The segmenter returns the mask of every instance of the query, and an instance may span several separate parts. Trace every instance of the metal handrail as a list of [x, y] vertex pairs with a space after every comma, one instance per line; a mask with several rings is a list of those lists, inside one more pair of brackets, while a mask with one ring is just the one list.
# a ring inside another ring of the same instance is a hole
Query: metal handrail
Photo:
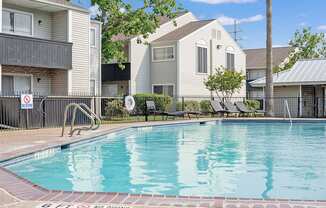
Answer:
[[94, 117], [97, 121], [96, 123], [95, 121], [96, 127], [95, 127], [91, 130], [96, 130], [100, 127], [101, 123], [101, 121], [100, 117], [97, 117], [99, 116], [95, 114], [89, 107], [90, 106], [88, 106], [84, 103], [79, 103], [79, 104], [81, 107], [86, 109], [86, 112], [87, 110], [89, 114]]
[[291, 125], [293, 123], [292, 118], [289, 107], [288, 101], [285, 99], [284, 102], [284, 118], [286, 118], [286, 114], [287, 112]]
[[[101, 122], [101, 120], [88, 106], [84, 103], [80, 103], [78, 104], [80, 108], [78, 109], [82, 108], [89, 116], [91, 116], [94, 121], [94, 123], [90, 128], [89, 130], [97, 130], [100, 126]], [[75, 125], [75, 120], [77, 108], [77, 106], [75, 106], [73, 112], [73, 117], [72, 119], [70, 132], [71, 136], [72, 136], [75, 131], [78, 131], [77, 135], [80, 135], [80, 132], [83, 130], [87, 130], [89, 129], [88, 128], [86, 129], [85, 127], [73, 129], [74, 123]], [[96, 124], [95, 119], [99, 121]], [[97, 125], [94, 127], [92, 126]], [[84, 108], [86, 109], [83, 109]]]
[[[66, 106], [64, 114], [64, 119], [63, 123], [61, 136], [63, 137], [64, 136], [65, 128], [67, 120], [67, 118], [68, 110], [72, 107], [74, 107], [73, 112], [73, 116], [72, 120], [71, 125], [69, 136], [73, 136], [74, 132], [77, 131], [78, 131], [78, 136], [82, 130], [90, 130], [94, 129], [93, 127], [95, 123], [93, 116], [92, 116], [80, 106], [80, 104], [75, 103], [71, 103]], [[90, 127], [83, 127], [74, 129], [74, 125], [76, 113], [77, 113], [77, 109], [79, 110], [86, 116], [91, 120], [91, 123]]]

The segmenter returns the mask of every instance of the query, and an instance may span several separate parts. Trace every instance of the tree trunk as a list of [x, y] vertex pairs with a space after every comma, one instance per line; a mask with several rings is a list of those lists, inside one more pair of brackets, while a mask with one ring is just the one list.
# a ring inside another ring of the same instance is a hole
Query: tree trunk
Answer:
[[273, 90], [273, 76], [272, 55], [272, 0], [266, 0], [266, 10], [267, 30], [266, 53], [266, 81], [265, 96], [266, 116], [270, 117], [274, 116], [273, 107], [274, 109]]

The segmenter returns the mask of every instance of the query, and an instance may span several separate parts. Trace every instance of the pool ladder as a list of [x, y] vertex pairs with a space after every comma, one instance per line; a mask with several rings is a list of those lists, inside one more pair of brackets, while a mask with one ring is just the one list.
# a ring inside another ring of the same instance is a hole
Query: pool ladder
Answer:
[[285, 99], [284, 102], [284, 118], [286, 118], [286, 114], [288, 114], [288, 116], [291, 126], [293, 124], [292, 117], [290, 112], [289, 103], [288, 105], [288, 100]]
[[[73, 135], [76, 131], [79, 136], [82, 130], [83, 131], [95, 130], [99, 128], [101, 124], [101, 120], [86, 104], [82, 103], [76, 104], [78, 103], [71, 103], [66, 106], [64, 114], [64, 118], [62, 127], [62, 131], [61, 135], [62, 137], [64, 136], [65, 128], [67, 121], [68, 110], [73, 107], [72, 116], [69, 135], [70, 137], [73, 136]], [[86, 117], [90, 119], [91, 123], [89, 127], [82, 127], [74, 128], [77, 110], [78, 110], [83, 113]]]

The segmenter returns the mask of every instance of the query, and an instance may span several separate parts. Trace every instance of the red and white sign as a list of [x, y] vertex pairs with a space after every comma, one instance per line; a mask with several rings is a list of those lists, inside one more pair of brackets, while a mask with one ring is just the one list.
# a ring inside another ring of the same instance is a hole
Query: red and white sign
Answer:
[[21, 109], [33, 109], [33, 95], [31, 94], [21, 94]]

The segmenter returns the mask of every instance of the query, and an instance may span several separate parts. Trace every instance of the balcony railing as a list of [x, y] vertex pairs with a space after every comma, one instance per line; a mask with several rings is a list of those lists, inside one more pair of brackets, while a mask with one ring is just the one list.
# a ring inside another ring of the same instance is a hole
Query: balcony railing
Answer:
[[72, 43], [56, 41], [41, 39], [37, 38], [14, 35], [10, 34], [0, 33], [0, 64], [5, 65], [25, 66], [34, 67], [46, 68], [61, 69], [72, 69]]

